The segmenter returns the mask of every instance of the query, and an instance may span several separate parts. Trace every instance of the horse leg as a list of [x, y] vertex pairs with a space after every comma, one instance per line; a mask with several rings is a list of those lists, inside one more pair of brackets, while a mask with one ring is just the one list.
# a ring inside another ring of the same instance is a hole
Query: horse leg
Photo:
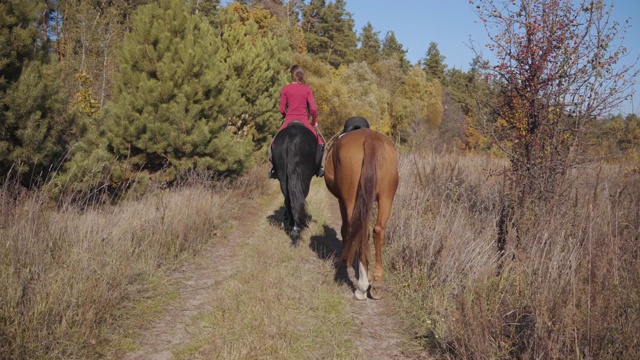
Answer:
[[283, 191], [285, 199], [284, 200], [284, 205], [285, 209], [284, 214], [284, 226], [286, 230], [287, 226], [289, 229], [293, 228], [294, 224], [294, 215], [292, 211], [290, 210], [292, 209], [291, 204], [291, 200], [289, 196], [288, 196], [286, 191], [287, 190]]
[[370, 285], [367, 273], [368, 271], [368, 265], [365, 254], [359, 254], [358, 266], [359, 274], [358, 280], [354, 294], [355, 297], [360, 300], [364, 300], [367, 299], [367, 293]]
[[340, 233], [341, 231], [341, 235], [343, 242], [343, 252], [347, 245], [349, 228], [349, 218], [347, 215], [347, 209], [345, 204], [343, 200], [339, 199], [339, 204], [341, 216], [342, 223]]
[[373, 279], [370, 294], [372, 298], [377, 300], [382, 297], [383, 283], [382, 249], [385, 232], [385, 227], [391, 212], [392, 200], [385, 197], [381, 196], [378, 203], [378, 216], [373, 230], [375, 251], [375, 265], [373, 273]]
[[341, 256], [345, 263], [347, 273], [349, 280], [355, 288], [354, 295], [358, 300], [364, 300], [367, 298], [366, 293], [359, 290], [359, 284], [355, 274], [355, 270], [353, 266], [353, 259], [348, 259], [348, 254], [349, 250], [352, 245], [352, 240], [349, 235], [349, 225], [350, 223], [354, 205], [352, 204], [348, 204], [339, 197], [339, 204], [342, 221], [341, 230], [341, 234], [343, 243]]
[[299, 238], [300, 238], [301, 228], [296, 225], [294, 225], [290, 233], [290, 236], [292, 240], [292, 245], [293, 247], [297, 247]]
[[[291, 229], [289, 234], [292, 241], [292, 246], [297, 248], [298, 244], [298, 240], [300, 239], [301, 230], [302, 232], [301, 226], [296, 219], [296, 215], [294, 215], [291, 211], [290, 216], [290, 227]], [[293, 208], [290, 203], [290, 208], [293, 209]]]

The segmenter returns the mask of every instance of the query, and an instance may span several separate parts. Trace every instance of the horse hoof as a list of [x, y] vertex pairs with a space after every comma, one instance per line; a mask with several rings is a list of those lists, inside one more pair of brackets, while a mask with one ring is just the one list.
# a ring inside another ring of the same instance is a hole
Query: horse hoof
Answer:
[[383, 290], [381, 286], [372, 286], [369, 291], [369, 295], [370, 295], [372, 299], [376, 300], [380, 300], [381, 299], [383, 294]]
[[367, 299], [367, 295], [366, 292], [362, 292], [361, 290], [357, 289], [354, 292], [354, 297], [358, 300], [365, 300]]
[[299, 240], [301, 231], [297, 228], [295, 228], [291, 231], [290, 235], [291, 239], [295, 242], [296, 242]]

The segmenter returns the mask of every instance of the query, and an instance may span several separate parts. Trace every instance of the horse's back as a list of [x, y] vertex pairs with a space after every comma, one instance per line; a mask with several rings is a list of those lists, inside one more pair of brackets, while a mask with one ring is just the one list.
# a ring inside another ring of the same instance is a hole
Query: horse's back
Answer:
[[306, 126], [301, 123], [296, 121], [291, 123], [277, 134], [273, 143], [273, 157], [274, 163], [282, 169], [288, 168], [303, 167], [305, 174], [310, 178], [315, 172], [315, 156], [317, 145], [317, 141], [315, 136]]
[[289, 125], [278, 132], [275, 137], [274, 142], [274, 150], [278, 145], [283, 143], [296, 141], [296, 145], [302, 148], [306, 148], [314, 150], [317, 143], [316, 140], [315, 134], [299, 121], [292, 121]]

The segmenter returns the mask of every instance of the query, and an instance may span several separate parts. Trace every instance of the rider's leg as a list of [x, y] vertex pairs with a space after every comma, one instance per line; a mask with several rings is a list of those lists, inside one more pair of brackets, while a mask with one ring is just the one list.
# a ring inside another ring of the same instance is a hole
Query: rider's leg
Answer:
[[319, 165], [316, 175], [317, 177], [321, 177], [324, 176], [324, 171], [322, 158], [324, 153], [325, 143], [318, 145], [316, 155], [316, 164], [320, 164]]
[[272, 155], [272, 151], [273, 139], [270, 145], [269, 144], [268, 153], [268, 158], [269, 162], [271, 165], [271, 169], [270, 169], [268, 177], [271, 179], [277, 179], [277, 175], [276, 171], [275, 166], [273, 163]]

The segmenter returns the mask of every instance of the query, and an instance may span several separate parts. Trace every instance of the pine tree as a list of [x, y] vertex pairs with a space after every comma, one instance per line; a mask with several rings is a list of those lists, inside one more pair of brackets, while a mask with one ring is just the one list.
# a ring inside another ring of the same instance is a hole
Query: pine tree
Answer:
[[336, 68], [343, 64], [348, 64], [354, 61], [357, 48], [357, 37], [353, 29], [354, 23], [352, 16], [346, 9], [346, 4], [344, 0], [336, 0], [328, 4], [323, 0], [311, 0], [309, 4], [303, 9], [302, 27], [305, 32], [305, 37], [309, 53], [314, 55], [320, 59], [326, 61]]
[[[281, 116], [278, 111], [280, 89], [288, 81], [292, 54], [286, 34], [282, 34], [278, 31], [261, 31], [257, 20], [268, 18], [275, 22], [275, 18], [259, 8], [250, 9], [245, 5], [232, 4], [229, 8], [222, 9], [219, 15], [223, 47], [226, 55], [225, 62], [226, 67], [225, 92], [225, 112], [234, 131], [238, 134], [252, 137], [256, 151], [269, 143], [282, 121]], [[245, 14], [245, 18], [240, 18], [237, 13]]]
[[381, 42], [379, 36], [379, 32], [374, 32], [372, 24], [369, 21], [363, 28], [360, 36], [359, 37], [360, 46], [357, 53], [357, 61], [364, 61], [371, 65], [379, 61], [381, 57]]
[[394, 59], [399, 61], [400, 65], [403, 70], [408, 70], [410, 66], [410, 62], [406, 58], [407, 50], [404, 49], [402, 44], [398, 42], [393, 31], [389, 31], [385, 36], [382, 44], [381, 55], [383, 59]]
[[141, 172], [153, 174], [160, 180], [173, 180], [177, 174], [193, 169], [213, 171], [219, 173], [239, 173], [245, 168], [252, 143], [245, 138], [240, 138], [228, 129], [229, 125], [225, 116], [225, 83], [226, 70], [223, 61], [226, 56], [219, 40], [209, 24], [197, 15], [192, 15], [190, 9], [180, 0], [162, 0], [159, 5], [150, 4], [139, 8], [132, 19], [132, 31], [126, 36], [120, 56], [120, 72], [116, 82], [116, 92], [107, 127], [108, 150], [120, 159], [123, 165], [122, 171], [115, 171], [113, 181], [118, 182], [134, 178]]
[[44, 38], [40, 28], [42, 24], [41, 14], [45, 8], [44, 3], [27, 0], [17, 0], [4, 3], [0, 7], [0, 51], [0, 94], [4, 93], [11, 84], [18, 80], [26, 60], [36, 59], [44, 55], [42, 46]]
[[305, 5], [302, 10], [302, 17], [301, 24], [307, 45], [308, 52], [311, 54], [319, 54], [328, 48], [327, 40], [322, 32], [321, 27], [323, 20], [323, 12], [326, 5], [326, 0], [310, 0], [309, 4]]
[[43, 31], [45, 18], [43, 14], [46, 8], [44, 3], [22, 0], [9, 2], [0, 6], [0, 80], [0, 180], [6, 180], [6, 174], [17, 175], [25, 187], [37, 184], [46, 177], [65, 149], [65, 141], [64, 137], [66, 121], [63, 115], [67, 100], [59, 91], [60, 84], [59, 69], [55, 64], [49, 64], [47, 48], [49, 44]]
[[436, 79], [444, 85], [445, 81], [445, 75], [446, 65], [444, 62], [445, 58], [440, 52], [435, 42], [431, 42], [423, 60], [422, 61], [422, 66], [429, 79]]
[[64, 116], [65, 107], [67, 100], [60, 90], [59, 66], [55, 64], [43, 64], [38, 61], [31, 61], [24, 68], [19, 79], [8, 90], [3, 100], [6, 110], [4, 115], [5, 123], [11, 131], [7, 151], [2, 158], [2, 166], [3, 170], [13, 166], [13, 173], [19, 175], [25, 186], [39, 185], [40, 181], [46, 179], [57, 163], [61, 158], [66, 146], [65, 135], [67, 128], [67, 122]]

